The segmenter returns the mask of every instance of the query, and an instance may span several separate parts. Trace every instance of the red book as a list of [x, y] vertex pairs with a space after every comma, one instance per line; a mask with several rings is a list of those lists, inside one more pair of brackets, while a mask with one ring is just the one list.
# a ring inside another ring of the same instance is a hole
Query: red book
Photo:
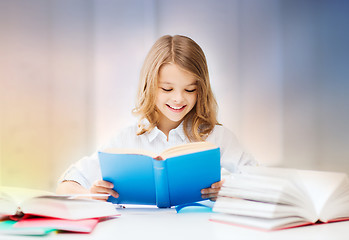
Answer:
[[12, 226], [15, 228], [52, 228], [58, 230], [74, 232], [85, 233], [90, 233], [95, 227], [99, 221], [99, 219], [97, 218], [77, 220], [58, 219], [54, 218], [29, 218], [27, 219], [23, 219], [19, 221]]

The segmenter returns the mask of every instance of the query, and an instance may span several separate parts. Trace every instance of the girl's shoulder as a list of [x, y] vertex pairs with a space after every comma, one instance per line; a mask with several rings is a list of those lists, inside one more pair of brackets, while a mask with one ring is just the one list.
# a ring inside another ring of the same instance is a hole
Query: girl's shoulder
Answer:
[[122, 128], [118, 131], [116, 133], [114, 136], [114, 140], [125, 142], [135, 142], [138, 137], [137, 133], [138, 131], [138, 125], [137, 123], [133, 123], [135, 124], [128, 125]]
[[132, 134], [132, 136], [137, 134], [138, 126], [138, 124], [136, 123], [129, 125], [122, 128], [118, 131], [116, 132], [115, 136], [121, 137], [123, 136], [127, 137], [125, 136], [131, 136]]
[[137, 131], [138, 127], [137, 124], [133, 124], [124, 127], [116, 131], [115, 132], [111, 137], [108, 142], [102, 145], [102, 148], [107, 148], [124, 147], [124, 146], [132, 143], [135, 142], [135, 141], [137, 137]]
[[214, 127], [212, 132], [211, 133], [211, 134], [218, 135], [233, 134], [233, 132], [229, 129], [223, 125], [215, 125], [215, 127]]
[[229, 141], [236, 140], [236, 137], [234, 133], [229, 129], [223, 125], [216, 125], [213, 130], [209, 135], [207, 139], [207, 141], [219, 142], [224, 141]]

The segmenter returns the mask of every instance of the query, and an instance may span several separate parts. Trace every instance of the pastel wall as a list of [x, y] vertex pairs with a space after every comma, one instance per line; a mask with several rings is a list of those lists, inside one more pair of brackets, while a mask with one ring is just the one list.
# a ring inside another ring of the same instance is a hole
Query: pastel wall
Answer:
[[131, 114], [135, 99], [139, 73], [144, 57], [154, 41], [163, 34], [181, 34], [190, 36], [201, 45], [207, 57], [212, 85], [219, 104], [219, 120], [234, 132], [246, 147], [262, 165], [278, 165], [304, 168], [349, 171], [349, 158], [348, 141], [349, 103], [347, 95], [349, 88], [348, 52], [349, 32], [348, 2], [343, 0], [224, 0], [217, 1], [203, 0], [133, 0], [127, 1], [113, 0], [2, 0], [0, 7], [0, 184], [28, 187], [35, 187], [53, 190], [58, 177], [69, 165], [85, 155], [89, 155], [115, 132], [124, 126], [136, 120]]

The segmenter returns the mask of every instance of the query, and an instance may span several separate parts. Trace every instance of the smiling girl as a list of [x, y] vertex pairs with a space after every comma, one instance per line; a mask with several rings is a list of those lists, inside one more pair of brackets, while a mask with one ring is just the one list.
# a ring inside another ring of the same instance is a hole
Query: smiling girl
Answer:
[[[230, 172], [237, 172], [239, 167], [243, 165], [256, 165], [254, 159], [242, 149], [236, 138], [229, 130], [218, 123], [217, 118], [217, 104], [211, 89], [206, 58], [200, 46], [190, 38], [178, 35], [174, 36], [167, 35], [158, 39], [152, 47], [146, 58], [141, 72], [137, 104], [133, 111], [139, 118], [138, 123], [123, 129], [99, 150], [110, 148], [137, 148], [146, 149], [156, 153], [160, 153], [167, 148], [190, 142], [208, 141], [221, 148], [221, 167]], [[118, 198], [118, 193], [113, 190], [113, 184], [102, 180], [97, 151], [92, 156], [84, 157], [66, 171], [61, 178], [57, 190], [58, 194], [97, 193], [106, 193]], [[202, 189], [202, 198], [215, 200], [222, 185], [222, 181], [212, 184], [210, 188]], [[105, 201], [108, 197], [94, 197]]]

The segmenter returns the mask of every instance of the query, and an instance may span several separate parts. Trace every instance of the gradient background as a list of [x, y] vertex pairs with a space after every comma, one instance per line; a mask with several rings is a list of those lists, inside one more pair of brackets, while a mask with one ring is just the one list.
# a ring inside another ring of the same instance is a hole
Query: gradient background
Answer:
[[240, 140], [262, 165], [331, 170], [349, 172], [349, 57], [349, 0], [179, 0], [175, 1], [167, 0], [0, 0], [0, 184], [25, 187], [35, 187], [53, 190], [60, 175], [69, 165], [85, 155], [89, 155], [115, 132], [136, 120], [131, 114], [135, 99], [139, 73], [145, 55], [156, 39], [165, 34], [183, 34], [193, 38], [203, 49], [207, 57], [212, 85], [219, 104], [219, 121], [236, 133]]

